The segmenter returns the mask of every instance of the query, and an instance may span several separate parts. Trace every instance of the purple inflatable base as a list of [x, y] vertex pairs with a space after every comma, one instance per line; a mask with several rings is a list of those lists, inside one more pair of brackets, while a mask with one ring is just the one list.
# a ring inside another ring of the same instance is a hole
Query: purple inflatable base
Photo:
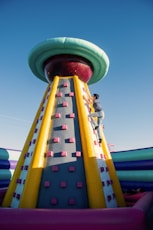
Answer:
[[5, 230], [31, 230], [35, 229], [40, 230], [78, 230], [82, 230], [86, 229], [91, 230], [135, 230], [137, 229], [142, 230], [147, 230], [147, 214], [153, 202], [153, 193], [148, 191], [141, 199], [137, 201], [133, 207], [101, 209], [82, 209], [77, 210], [67, 209], [63, 210], [59, 209], [58, 210], [48, 209], [24, 209], [20, 208], [16, 209], [8, 208], [0, 208], [0, 229]]

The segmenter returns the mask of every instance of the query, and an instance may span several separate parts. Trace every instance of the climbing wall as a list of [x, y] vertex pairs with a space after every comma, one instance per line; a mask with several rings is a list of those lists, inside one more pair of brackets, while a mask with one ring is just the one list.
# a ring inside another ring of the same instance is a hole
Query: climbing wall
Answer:
[[79, 80], [77, 76], [69, 77], [60, 77], [56, 76], [53, 83], [48, 86], [35, 118], [25, 144], [9, 187], [3, 202], [4, 207], [20, 208], [69, 209], [104, 208], [113, 208], [119, 206], [123, 206], [124, 202], [120, 205], [120, 200], [123, 200], [117, 177], [115, 173], [111, 158], [107, 152], [103, 150], [104, 142], [106, 147], [106, 142], [103, 134], [103, 141], [102, 146], [98, 141], [96, 132], [92, 127], [91, 121], [88, 117], [90, 110], [83, 98], [89, 95], [87, 84]]
[[46, 166], [43, 171], [40, 186], [38, 199], [37, 208], [88, 208], [88, 200], [85, 177], [83, 160], [82, 155], [82, 148], [78, 121], [78, 117], [76, 105], [74, 87], [72, 78], [60, 79], [55, 97], [55, 108], [54, 113], [51, 118], [51, 126], [50, 135], [47, 143], [48, 145], [48, 150], [46, 154]]

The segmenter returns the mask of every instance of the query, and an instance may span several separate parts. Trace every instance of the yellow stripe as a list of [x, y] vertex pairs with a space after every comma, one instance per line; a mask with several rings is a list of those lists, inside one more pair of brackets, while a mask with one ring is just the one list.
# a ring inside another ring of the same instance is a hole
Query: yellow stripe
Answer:
[[23, 193], [20, 204], [20, 208], [34, 208], [36, 207], [39, 190], [40, 183], [43, 167], [44, 169], [45, 160], [44, 155], [47, 150], [47, 142], [49, 134], [51, 121], [51, 116], [54, 110], [55, 96], [57, 89], [59, 79], [60, 78], [56, 76], [53, 83], [51, 93], [47, 104], [45, 113], [43, 118], [38, 137], [36, 144], [35, 150], [33, 154], [34, 154], [33, 162], [30, 166], [30, 168], [27, 176], [25, 185]]
[[74, 84], [76, 100], [78, 111], [78, 115], [80, 130], [82, 145], [83, 154], [85, 169], [87, 186], [89, 203], [91, 209], [92, 208], [104, 208], [106, 207], [104, 195], [102, 188], [99, 171], [98, 170], [96, 158], [91, 135], [89, 131], [89, 127], [87, 115], [83, 101], [83, 98], [80, 92], [81, 92], [79, 81], [80, 81], [77, 76], [74, 76]]
[[106, 163], [109, 169], [109, 173], [111, 180], [112, 178], [113, 183], [112, 185], [114, 193], [115, 193], [117, 203], [119, 207], [124, 207], [126, 206], [122, 191], [118, 178], [116, 172], [115, 167], [113, 163], [112, 158], [110, 154], [106, 140], [103, 132], [101, 128], [102, 138], [102, 146], [103, 152], [106, 158]]
[[[102, 139], [103, 139], [102, 143], [102, 147], [104, 154], [106, 158], [106, 164], [109, 168], [109, 172], [110, 176], [113, 181], [114, 182], [112, 186], [116, 196], [117, 204], [122, 207], [126, 206], [125, 205], [125, 203], [123, 195], [119, 181], [116, 173], [114, 165], [112, 159], [111, 155], [110, 155], [106, 140], [102, 129], [101, 128], [102, 135]], [[86, 86], [87, 94], [90, 95], [90, 93], [88, 89], [87, 84]]]
[[25, 158], [25, 154], [28, 152], [30, 140], [31, 140], [34, 132], [37, 120], [41, 111], [42, 105], [47, 93], [47, 89], [46, 91], [43, 98], [40, 106], [38, 110], [32, 125], [28, 135], [22, 151], [20, 156], [16, 167], [11, 181], [5, 196], [3, 202], [2, 206], [5, 207], [9, 207], [11, 204], [12, 199], [12, 195], [16, 188], [17, 183], [16, 185], [17, 178], [21, 177], [20, 176], [21, 171], [21, 167], [24, 163]]

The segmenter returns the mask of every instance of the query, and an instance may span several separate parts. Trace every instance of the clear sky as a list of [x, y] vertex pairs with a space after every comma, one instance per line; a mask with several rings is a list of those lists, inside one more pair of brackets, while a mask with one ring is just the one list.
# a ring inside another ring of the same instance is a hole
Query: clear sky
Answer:
[[99, 93], [101, 102], [105, 111], [104, 130], [105, 136], [108, 144], [114, 144], [113, 151], [150, 147], [153, 146], [153, 39], [153, 0], [80, 0], [76, 1], [68, 0], [60, 0], [56, 1], [46, 0], [0, 0], [0, 75], [1, 79], [0, 88], [0, 147], [16, 149], [22, 149], [43, 96], [48, 85], [33, 75], [28, 65], [28, 57], [33, 47], [39, 43], [49, 38], [60, 37], [73, 37], [87, 40], [95, 44], [104, 50], [108, 56], [110, 61], [110, 66], [107, 76], [99, 82], [89, 86], [91, 93]]

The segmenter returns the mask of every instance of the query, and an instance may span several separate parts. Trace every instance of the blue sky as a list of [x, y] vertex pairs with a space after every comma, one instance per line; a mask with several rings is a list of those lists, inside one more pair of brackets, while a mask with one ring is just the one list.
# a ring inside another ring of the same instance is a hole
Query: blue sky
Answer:
[[105, 111], [104, 130], [105, 136], [108, 144], [114, 144], [113, 151], [123, 150], [148, 147], [153, 146], [153, 38], [153, 0], [86, 0], [82, 1], [62, 0], [57, 1], [45, 0], [41, 1], [33, 0], [28, 1], [14, 0], [0, 0], [0, 6], [0, 74], [1, 78], [0, 89], [0, 147], [18, 149], [22, 149], [36, 114], [38, 108], [47, 86], [47, 84], [43, 82], [33, 75], [28, 65], [28, 57], [33, 47], [39, 43], [49, 38], [60, 37], [74, 37], [87, 40], [97, 45], [103, 49], [109, 57], [110, 65], [107, 76], [101, 81], [88, 87], [91, 93], [99, 92], [101, 102]]

